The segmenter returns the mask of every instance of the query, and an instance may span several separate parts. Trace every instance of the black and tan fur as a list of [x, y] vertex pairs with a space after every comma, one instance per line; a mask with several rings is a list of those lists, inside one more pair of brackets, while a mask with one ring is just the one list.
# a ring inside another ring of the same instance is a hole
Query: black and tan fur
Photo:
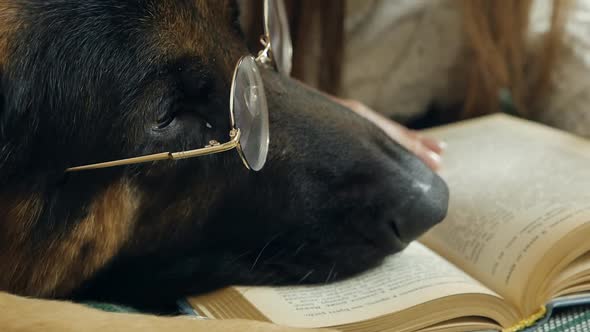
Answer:
[[[167, 311], [177, 298], [233, 284], [286, 284], [326, 282], [341, 279], [379, 264], [384, 256], [399, 250], [445, 216], [448, 192], [444, 183], [423, 164], [370, 123], [314, 91], [270, 69], [262, 69], [269, 102], [272, 141], [267, 166], [259, 173], [246, 171], [234, 152], [175, 162], [161, 162], [76, 173], [63, 173], [67, 167], [158, 152], [183, 150], [204, 146], [209, 139], [226, 139], [229, 127], [229, 90], [232, 71], [239, 57], [248, 53], [238, 22], [238, 7], [233, 1], [161, 0], [0, 0], [0, 327], [29, 330], [34, 323], [52, 330], [75, 330], [80, 322], [49, 320], [45, 311], [66, 312], [73, 310], [88, 320], [87, 329], [97, 329], [107, 320], [133, 331], [132, 325], [159, 330], [158, 326], [194, 326], [208, 330], [241, 327], [263, 330], [271, 328], [251, 322], [206, 323], [138, 316], [112, 316], [71, 304], [23, 298], [112, 301], [158, 312]], [[27, 322], [20, 321], [16, 316], [25, 315]]]

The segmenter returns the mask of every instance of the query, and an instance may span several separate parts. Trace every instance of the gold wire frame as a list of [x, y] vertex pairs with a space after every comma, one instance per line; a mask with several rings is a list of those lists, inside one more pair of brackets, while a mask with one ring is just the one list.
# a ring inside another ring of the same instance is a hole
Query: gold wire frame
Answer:
[[214, 140], [210, 141], [206, 147], [193, 150], [174, 152], [166, 152], [106, 162], [92, 164], [68, 168], [65, 172], [73, 172], [114, 167], [135, 164], [166, 160], [179, 160], [209, 155], [228, 151], [233, 149], [237, 149], [240, 158], [247, 169], [252, 170], [244, 154], [240, 143], [241, 133], [240, 129], [236, 127], [234, 104], [236, 87], [236, 81], [239, 68], [245, 59], [251, 58], [255, 63], [260, 62], [250, 55], [246, 55], [239, 59], [234, 69], [230, 93], [230, 123], [231, 129], [229, 135], [231, 140], [225, 143], [220, 143]]
[[258, 62], [251, 55], [241, 56], [236, 65], [232, 77], [232, 82], [230, 92], [230, 123], [231, 129], [229, 135], [231, 140], [225, 143], [220, 143], [214, 140], [210, 141], [208, 145], [203, 148], [192, 150], [176, 152], [166, 152], [112, 161], [79, 166], [66, 169], [66, 172], [73, 172], [114, 167], [135, 164], [166, 160], [179, 160], [209, 155], [228, 151], [233, 149], [237, 149], [240, 158], [247, 169], [252, 170], [246, 159], [240, 144], [241, 133], [240, 129], [236, 127], [234, 104], [235, 97], [237, 76], [239, 68], [244, 61], [250, 57], [253, 61]]
[[[243, 152], [240, 142], [241, 132], [235, 125], [234, 104], [236, 79], [239, 67], [244, 60], [252, 55], [248, 55], [240, 58], [235, 66], [232, 81], [230, 93], [230, 124], [232, 129], [230, 131], [230, 141], [221, 144], [216, 141], [210, 141], [208, 145], [203, 148], [177, 152], [166, 152], [130, 158], [73, 167], [66, 169], [66, 172], [74, 172], [136, 164], [166, 160], [179, 160], [203, 156], [220, 153], [236, 149], [245, 167], [249, 170], [252, 170]], [[274, 0], [264, 0], [264, 26], [265, 34], [261, 38], [261, 42], [264, 48], [254, 60], [258, 64], [269, 66], [277, 66], [272, 56], [272, 51], [270, 37], [269, 14], [269, 2]], [[282, 3], [277, 5], [284, 9], [284, 4]]]
[[165, 160], [180, 160], [219, 153], [228, 151], [233, 149], [239, 147], [239, 141], [241, 133], [239, 129], [233, 129], [230, 133], [231, 141], [221, 144], [211, 140], [210, 145], [203, 148], [192, 150], [177, 152], [166, 152], [119, 160], [74, 167], [66, 169], [66, 172], [74, 172], [88, 170], [114, 167], [119, 166], [143, 163]]

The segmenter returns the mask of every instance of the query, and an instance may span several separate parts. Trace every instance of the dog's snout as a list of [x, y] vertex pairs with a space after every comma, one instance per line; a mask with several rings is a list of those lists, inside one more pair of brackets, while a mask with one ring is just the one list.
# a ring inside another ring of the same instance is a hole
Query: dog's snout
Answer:
[[[447, 212], [448, 190], [444, 181], [416, 156], [397, 142], [380, 123], [388, 119], [368, 119], [295, 81], [283, 77], [271, 71], [262, 71], [267, 92], [271, 123], [271, 148], [269, 152], [269, 165], [264, 171], [284, 172], [292, 188], [303, 197], [299, 202], [305, 205], [284, 204], [294, 209], [292, 215], [304, 215], [305, 220], [313, 220], [313, 229], [326, 230], [317, 234], [331, 234], [312, 239], [322, 247], [312, 254], [328, 253], [329, 261], [337, 261], [340, 271], [360, 271], [364, 267], [374, 266], [385, 256], [401, 250], [444, 218]], [[295, 232], [302, 232], [304, 238], [311, 238], [300, 223], [301, 217], [291, 220]], [[348, 255], [340, 255], [342, 248], [361, 248], [354, 253], [358, 259], [350, 260]]]
[[428, 181], [418, 178], [413, 181], [411, 192], [402, 200], [402, 203], [396, 210], [392, 226], [402, 242], [407, 243], [416, 239], [438, 223], [442, 221], [446, 215], [447, 211], [449, 194], [447, 186], [443, 180], [436, 175], [428, 177]]

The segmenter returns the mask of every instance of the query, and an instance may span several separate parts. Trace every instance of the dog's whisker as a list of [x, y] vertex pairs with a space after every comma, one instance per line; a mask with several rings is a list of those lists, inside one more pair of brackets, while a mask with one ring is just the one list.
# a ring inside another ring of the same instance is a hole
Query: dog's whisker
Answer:
[[335, 271], [332, 276], [332, 281], [336, 280], [338, 273]]
[[250, 269], [252, 272], [265, 250], [275, 239], [279, 237], [279, 234], [277, 234], [271, 238], [263, 247], [258, 254]]
[[334, 272], [334, 271], [336, 264], [337, 263], [334, 263], [331, 268], [325, 281], [326, 285], [329, 282]]
[[313, 269], [311, 270], [309, 270], [302, 278], [301, 277], [297, 283], [298, 284], [300, 284], [304, 282], [314, 271]]
[[307, 245], [304, 241], [302, 244], [297, 247], [293, 254], [293, 256], [297, 256], [302, 249]]

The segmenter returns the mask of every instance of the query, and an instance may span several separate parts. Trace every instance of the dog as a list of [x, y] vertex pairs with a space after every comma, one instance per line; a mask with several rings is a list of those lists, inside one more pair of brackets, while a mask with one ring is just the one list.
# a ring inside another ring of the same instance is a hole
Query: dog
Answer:
[[348, 277], [378, 265], [384, 257], [398, 251], [445, 217], [449, 195], [445, 183], [418, 159], [387, 136], [376, 125], [312, 89], [269, 68], [260, 68], [268, 98], [271, 134], [268, 161], [260, 173], [246, 170], [233, 152], [179, 161], [163, 161], [71, 173], [64, 172], [68, 167], [167, 151], [177, 151], [205, 146], [211, 138], [226, 137], [230, 124], [228, 107], [232, 72], [238, 58], [249, 53], [239, 23], [239, 8], [233, 0], [0, 0], [0, 326], [3, 331], [94, 331], [108, 326], [112, 330], [241, 330], [271, 331], [287, 329], [256, 322], [234, 321], [198, 321], [142, 315], [109, 314], [72, 303], [88, 300], [126, 304], [154, 313], [169, 312], [176, 299], [233, 284], [276, 285], [329, 282]]

